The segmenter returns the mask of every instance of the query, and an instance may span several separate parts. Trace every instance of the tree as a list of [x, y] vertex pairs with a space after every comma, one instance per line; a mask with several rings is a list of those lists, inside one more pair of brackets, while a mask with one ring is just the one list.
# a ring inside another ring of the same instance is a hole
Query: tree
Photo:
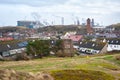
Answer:
[[50, 45], [48, 40], [34, 40], [36, 41], [31, 41], [28, 43], [27, 50], [27, 54], [29, 55], [36, 56], [42, 58], [44, 56], [50, 55], [49, 54], [50, 48], [49, 47]]
[[63, 50], [63, 44], [62, 46], [63, 40], [56, 40], [56, 41], [53, 47], [52, 46], [52, 50], [55, 52], [58, 52], [59, 50]]

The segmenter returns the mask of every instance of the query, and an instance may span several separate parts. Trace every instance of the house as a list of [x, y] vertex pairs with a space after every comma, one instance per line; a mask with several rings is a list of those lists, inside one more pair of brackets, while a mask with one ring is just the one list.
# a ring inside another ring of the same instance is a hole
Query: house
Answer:
[[110, 51], [120, 51], [120, 39], [114, 38], [110, 38], [112, 39], [107, 39], [108, 45], [108, 46], [107, 50]]
[[97, 26], [93, 27], [93, 28], [95, 32], [100, 32], [104, 31], [105, 27], [103, 26]]
[[73, 43], [73, 46], [76, 50], [77, 49], [79, 48], [79, 44], [83, 37], [83, 35], [72, 35], [68, 36], [68, 39], [71, 39]]
[[104, 42], [99, 42], [95, 41], [97, 42], [91, 41], [81, 41], [79, 45], [79, 51], [80, 53], [91, 54], [105, 53], [107, 52], [107, 46], [108, 44]]
[[74, 35], [77, 33], [75, 32], [66, 32], [66, 35], [65, 33], [64, 38], [68, 38], [69, 36]]
[[1, 39], [0, 37], [0, 41], [8, 41], [15, 40], [11, 37], [2, 37]]
[[96, 35], [97, 37], [110, 38], [116, 38], [120, 35], [116, 35], [115, 33], [97, 33]]
[[26, 47], [28, 43], [27, 41], [17, 42], [19, 41], [12, 41], [10, 42], [6, 42], [0, 43], [0, 55], [6, 57], [6, 56], [10, 56], [18, 53], [21, 53], [26, 50], [25, 46]]

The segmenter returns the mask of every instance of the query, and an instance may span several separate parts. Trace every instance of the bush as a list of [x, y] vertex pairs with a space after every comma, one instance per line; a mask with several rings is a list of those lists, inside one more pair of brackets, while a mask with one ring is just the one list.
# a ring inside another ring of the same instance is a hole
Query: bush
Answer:
[[58, 50], [60, 51], [56, 52], [56, 56], [59, 57], [65, 57], [64, 52], [62, 50]]
[[28, 55], [32, 55], [33, 57], [37, 57], [36, 56], [40, 58], [42, 58], [44, 56], [48, 56], [50, 51], [50, 45], [48, 40], [35, 40], [33, 43], [32, 41], [28, 43], [27, 48], [27, 53]]
[[115, 57], [116, 60], [120, 60], [120, 55], [118, 55], [116, 56]]
[[74, 56], [74, 52], [71, 52], [67, 50], [59, 50], [56, 54], [57, 57], [73, 57]]
[[30, 60], [30, 56], [29, 58], [26, 53], [20, 53], [16, 54], [16, 60], [15, 58], [16, 61], [23, 60]]

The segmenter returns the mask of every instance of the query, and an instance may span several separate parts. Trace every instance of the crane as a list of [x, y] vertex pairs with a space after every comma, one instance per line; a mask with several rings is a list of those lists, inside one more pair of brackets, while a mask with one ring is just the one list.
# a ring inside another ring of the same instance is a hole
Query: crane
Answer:
[[74, 25], [80, 25], [79, 17], [74, 15], [75, 14], [70, 15], [72, 16], [72, 19], [74, 23]]
[[51, 16], [57, 17], [61, 19], [61, 25], [64, 25], [64, 17], [59, 16], [55, 15], [53, 15]]

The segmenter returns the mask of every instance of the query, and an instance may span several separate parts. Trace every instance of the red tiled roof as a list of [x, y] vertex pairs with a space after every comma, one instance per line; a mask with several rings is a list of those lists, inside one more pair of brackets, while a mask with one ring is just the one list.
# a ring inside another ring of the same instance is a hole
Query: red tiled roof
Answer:
[[13, 40], [13, 38], [9, 37], [3, 37], [5, 38], [0, 38], [0, 41], [6, 41]]
[[72, 35], [68, 36], [68, 39], [71, 39], [73, 41], [78, 41], [82, 39], [83, 35]]

